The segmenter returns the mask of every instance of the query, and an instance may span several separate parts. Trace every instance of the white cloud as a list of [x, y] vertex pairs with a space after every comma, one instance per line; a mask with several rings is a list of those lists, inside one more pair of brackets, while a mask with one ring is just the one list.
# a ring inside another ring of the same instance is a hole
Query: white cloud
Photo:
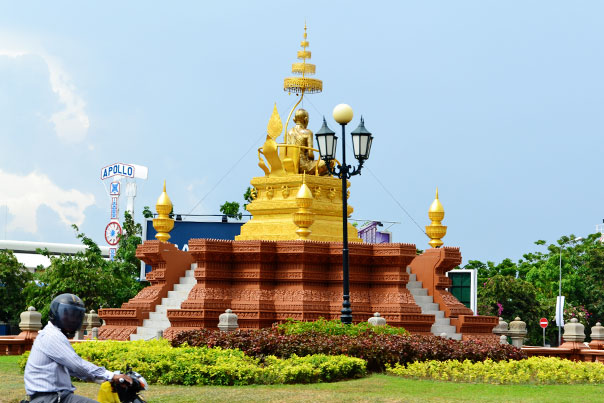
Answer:
[[0, 49], [0, 56], [4, 56], [16, 58], [31, 54], [41, 57], [48, 67], [49, 73], [49, 79], [52, 90], [57, 96], [60, 103], [64, 105], [63, 109], [53, 114], [49, 119], [54, 125], [57, 136], [62, 140], [68, 143], [77, 143], [81, 142], [86, 138], [90, 124], [88, 116], [85, 110], [86, 102], [77, 94], [77, 90], [70, 77], [62, 67], [58, 59], [38, 51], [14, 50]]
[[6, 205], [12, 218], [8, 224], [8, 230], [15, 230], [20, 229], [27, 232], [37, 233], [37, 210], [42, 205], [46, 205], [58, 214], [61, 221], [67, 226], [74, 224], [80, 226], [85, 218], [84, 210], [95, 203], [94, 195], [83, 193], [75, 189], [67, 190], [59, 188], [46, 175], [35, 172], [35, 171], [25, 176], [21, 176], [0, 171], [0, 186], [2, 192], [0, 204]]

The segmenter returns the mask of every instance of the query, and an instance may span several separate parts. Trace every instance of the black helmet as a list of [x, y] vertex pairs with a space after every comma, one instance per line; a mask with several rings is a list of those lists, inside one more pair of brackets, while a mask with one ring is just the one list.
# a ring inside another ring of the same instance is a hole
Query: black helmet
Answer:
[[76, 331], [81, 327], [85, 312], [84, 304], [78, 296], [72, 294], [66, 293], [54, 298], [50, 305], [50, 309], [49, 318], [51, 323], [57, 327], [68, 337], [73, 337]]

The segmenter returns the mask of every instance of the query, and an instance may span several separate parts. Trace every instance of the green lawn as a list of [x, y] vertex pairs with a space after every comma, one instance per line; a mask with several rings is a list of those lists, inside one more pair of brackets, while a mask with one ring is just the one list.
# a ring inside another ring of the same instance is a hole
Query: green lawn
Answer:
[[[518, 386], [505, 385], [463, 384], [443, 382], [410, 380], [386, 375], [373, 375], [363, 379], [342, 382], [305, 385], [288, 385], [229, 387], [216, 387], [202, 386], [196, 387], [151, 385], [151, 390], [143, 394], [149, 402], [280, 402], [285, 401], [332, 402], [501, 402], [604, 402], [604, 386], [574, 385], [570, 386], [560, 385], [540, 386], [526, 385]], [[8, 356], [0, 356], [0, 402], [19, 402], [24, 396], [23, 375], [19, 372], [17, 362], [20, 357]], [[98, 388], [97, 384], [75, 383], [79, 394], [95, 399]]]

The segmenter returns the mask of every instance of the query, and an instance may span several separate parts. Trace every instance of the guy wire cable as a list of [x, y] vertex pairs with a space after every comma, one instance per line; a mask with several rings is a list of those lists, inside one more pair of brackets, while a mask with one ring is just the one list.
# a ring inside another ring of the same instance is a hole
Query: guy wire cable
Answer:
[[392, 194], [383, 184], [379, 179], [369, 168], [365, 167], [365, 168], [374, 178], [386, 192], [395, 202], [404, 212], [409, 218], [418, 228], [420, 231], [428, 237], [427, 233], [425, 231], [413, 218], [401, 204]]

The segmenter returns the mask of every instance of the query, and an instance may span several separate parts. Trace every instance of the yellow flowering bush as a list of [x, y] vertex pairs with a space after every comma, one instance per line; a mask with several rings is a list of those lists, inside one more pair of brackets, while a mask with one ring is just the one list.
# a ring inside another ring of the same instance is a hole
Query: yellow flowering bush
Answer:
[[415, 362], [404, 365], [398, 364], [387, 367], [387, 373], [415, 379], [427, 379], [458, 382], [477, 382], [497, 384], [598, 384], [604, 382], [604, 367], [603, 363], [578, 362], [552, 357], [532, 357], [524, 360], [512, 360], [495, 362], [489, 359], [479, 362], [449, 360], [445, 361], [433, 361]]
[[[150, 384], [218, 385], [278, 384], [283, 383], [308, 383], [339, 380], [366, 376], [366, 362], [362, 359], [340, 355], [330, 356], [320, 354], [301, 357], [294, 355], [287, 359], [280, 359], [270, 355], [263, 360], [247, 356], [242, 350], [188, 346], [174, 347], [166, 340], [122, 342], [114, 341], [101, 341], [85, 342], [74, 344], [75, 351], [83, 358], [95, 364], [109, 369], [125, 372], [127, 366], [143, 375]], [[28, 356], [28, 352], [20, 359], [20, 365], [23, 370]]]

